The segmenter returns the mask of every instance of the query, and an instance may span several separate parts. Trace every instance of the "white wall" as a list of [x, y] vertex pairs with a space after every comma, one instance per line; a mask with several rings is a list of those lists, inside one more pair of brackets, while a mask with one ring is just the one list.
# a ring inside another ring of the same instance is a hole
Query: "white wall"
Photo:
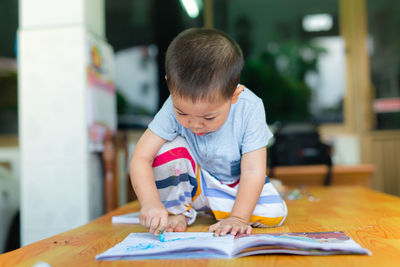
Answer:
[[102, 214], [103, 209], [102, 182], [100, 159], [98, 155], [90, 153], [88, 143], [86, 84], [86, 36], [91, 33], [99, 37], [104, 37], [104, 0], [20, 0], [20, 26], [18, 36], [19, 108], [19, 134], [21, 158], [21, 212], [22, 246], [81, 225]]

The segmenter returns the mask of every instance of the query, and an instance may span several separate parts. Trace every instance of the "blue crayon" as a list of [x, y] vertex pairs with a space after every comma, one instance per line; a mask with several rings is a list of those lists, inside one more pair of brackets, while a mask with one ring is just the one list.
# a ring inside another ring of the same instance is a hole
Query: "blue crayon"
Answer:
[[158, 237], [159, 237], [160, 242], [164, 242], [165, 240], [165, 238], [163, 234], [163, 231], [161, 231]]

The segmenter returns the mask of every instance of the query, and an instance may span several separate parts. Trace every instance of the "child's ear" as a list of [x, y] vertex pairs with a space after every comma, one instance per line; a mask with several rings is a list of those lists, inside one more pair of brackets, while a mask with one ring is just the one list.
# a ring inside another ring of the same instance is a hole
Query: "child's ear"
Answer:
[[168, 79], [166, 74], [165, 77], [166, 82]]
[[238, 99], [240, 94], [244, 89], [245, 87], [243, 85], [239, 85], [241, 86], [238, 86], [235, 90], [233, 94], [231, 103], [234, 104], [236, 103]]

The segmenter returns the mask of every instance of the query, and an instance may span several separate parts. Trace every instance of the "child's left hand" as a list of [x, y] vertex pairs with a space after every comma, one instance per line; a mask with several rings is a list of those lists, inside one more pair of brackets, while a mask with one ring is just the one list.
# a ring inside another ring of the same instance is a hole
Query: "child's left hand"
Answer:
[[214, 224], [209, 227], [209, 232], [213, 232], [217, 236], [223, 236], [230, 232], [231, 235], [242, 234], [251, 234], [252, 228], [251, 226], [246, 223], [243, 219], [236, 217], [229, 217], [227, 218], [222, 220], [217, 223]]

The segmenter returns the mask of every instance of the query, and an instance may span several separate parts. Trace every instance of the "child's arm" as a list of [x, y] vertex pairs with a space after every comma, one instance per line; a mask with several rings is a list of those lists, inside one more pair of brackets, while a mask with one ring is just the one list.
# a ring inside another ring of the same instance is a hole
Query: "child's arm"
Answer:
[[215, 235], [224, 235], [230, 232], [233, 235], [240, 233], [250, 234], [252, 229], [248, 224], [251, 216], [259, 198], [265, 181], [266, 169], [266, 147], [247, 153], [243, 154], [241, 162], [241, 174], [239, 186], [235, 202], [230, 217], [220, 221], [214, 225], [210, 226], [209, 231], [215, 232]]
[[168, 213], [165, 207], [160, 200], [160, 198], [155, 183], [152, 167], [153, 161], [155, 156], [161, 147], [166, 141], [166, 140], [154, 134], [151, 130], [147, 129], [137, 143], [130, 162], [130, 175], [132, 184], [141, 206], [140, 216], [139, 216], [141, 224], [149, 229], [154, 234], [165, 229], [167, 225]]

